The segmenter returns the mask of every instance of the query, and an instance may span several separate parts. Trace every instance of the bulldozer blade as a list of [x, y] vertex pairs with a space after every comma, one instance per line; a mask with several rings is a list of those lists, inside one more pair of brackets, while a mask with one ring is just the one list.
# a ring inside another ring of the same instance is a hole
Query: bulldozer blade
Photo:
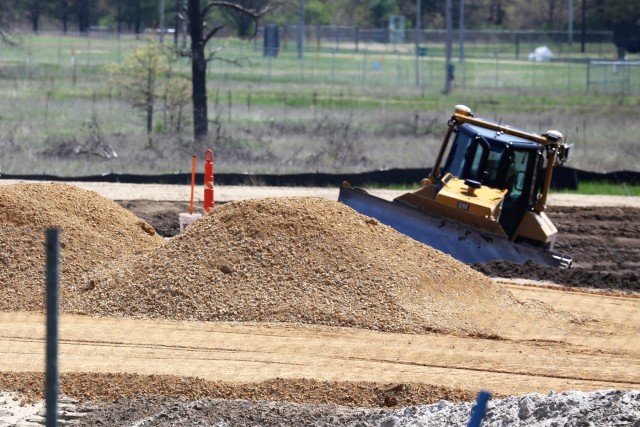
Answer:
[[462, 262], [471, 264], [502, 260], [506, 260], [518, 263], [523, 263], [531, 261], [541, 265], [565, 268], [570, 268], [573, 258], [556, 253], [522, 245], [510, 241], [507, 237], [479, 231], [457, 222], [429, 214], [396, 201], [392, 202], [376, 197], [360, 189], [342, 186], [340, 191], [338, 200], [360, 213], [373, 218], [416, 240], [448, 254]]

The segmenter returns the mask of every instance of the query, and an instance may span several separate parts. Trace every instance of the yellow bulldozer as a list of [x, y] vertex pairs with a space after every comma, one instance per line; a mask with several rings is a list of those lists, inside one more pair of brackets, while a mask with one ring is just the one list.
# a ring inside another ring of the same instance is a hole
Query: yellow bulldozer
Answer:
[[570, 145], [564, 143], [561, 132], [551, 130], [541, 135], [489, 120], [474, 117], [470, 109], [463, 105], [457, 105], [454, 110], [435, 163], [428, 177], [423, 179], [418, 190], [404, 194], [391, 201], [378, 198], [346, 182], [340, 187], [339, 200], [359, 212], [376, 219], [419, 241], [442, 251], [465, 263], [479, 263], [501, 260], [523, 263], [528, 261], [568, 269], [573, 258], [553, 251], [558, 231], [545, 212], [554, 167], [569, 158]]

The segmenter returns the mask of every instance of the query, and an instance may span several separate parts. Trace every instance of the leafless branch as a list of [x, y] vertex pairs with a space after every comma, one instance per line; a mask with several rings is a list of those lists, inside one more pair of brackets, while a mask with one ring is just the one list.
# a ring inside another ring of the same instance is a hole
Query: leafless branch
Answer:
[[220, 46], [210, 51], [206, 58], [206, 61], [209, 62], [224, 48], [224, 46]]
[[5, 31], [1, 29], [0, 30], [0, 41], [5, 44], [9, 46], [17, 46], [17, 42], [10, 34]]
[[210, 31], [209, 32], [204, 39], [204, 44], [206, 45], [210, 39], [214, 37], [220, 30], [224, 28], [224, 25], [220, 25], [216, 27], [215, 27]]
[[[203, 9], [203, 17], [214, 7], [224, 7], [232, 9], [245, 14], [252, 18], [255, 23], [253, 34], [248, 38], [254, 38], [258, 30], [258, 20], [264, 15], [285, 3], [284, 1], [277, 1], [269, 4], [260, 10], [250, 9], [229, 1], [219, 0], [215, 0], [207, 3], [207, 4]], [[204, 41], [205, 45], [222, 27], [222, 26], [215, 28], [208, 34]]]
[[220, 0], [215, 0], [207, 3], [207, 4], [203, 9], [203, 16], [207, 14], [212, 8], [217, 7], [224, 7], [232, 9], [248, 15], [255, 18], [258, 18], [274, 8], [271, 4], [267, 5], [266, 7], [259, 11], [253, 9], [247, 8], [239, 4], [230, 1]]
[[207, 61], [210, 62], [214, 60], [223, 62], [229, 64], [235, 65], [238, 66], [242, 66], [242, 61], [239, 59], [230, 59], [222, 57], [216, 57], [212, 54], [211, 54], [207, 57]]

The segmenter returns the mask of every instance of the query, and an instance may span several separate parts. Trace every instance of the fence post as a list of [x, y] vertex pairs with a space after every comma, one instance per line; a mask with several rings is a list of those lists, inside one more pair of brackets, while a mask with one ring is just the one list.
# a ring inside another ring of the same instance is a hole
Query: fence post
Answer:
[[366, 70], [367, 64], [367, 52], [365, 51], [363, 55], [362, 70], [362, 84], [366, 84], [366, 76], [367, 68]]
[[536, 77], [538, 65], [537, 66], [537, 61], [533, 61], [532, 67], [532, 89], [535, 89], [536, 85]]
[[499, 57], [498, 53], [495, 53], [495, 62], [496, 66], [495, 71], [495, 86], [496, 90], [498, 88], [499, 78]]
[[586, 89], [585, 93], [588, 95], [589, 94], [590, 78], [591, 61], [587, 61], [587, 65], [586, 82]]
[[480, 427], [483, 419], [485, 415], [487, 403], [490, 398], [490, 393], [484, 391], [480, 391], [477, 397], [476, 403], [473, 408], [471, 417], [467, 427]]
[[46, 414], [46, 427], [57, 427], [57, 404], [59, 392], [58, 373], [58, 345], [59, 289], [59, 229], [46, 229], [46, 307], [47, 311], [46, 338], [46, 382], [45, 386]]

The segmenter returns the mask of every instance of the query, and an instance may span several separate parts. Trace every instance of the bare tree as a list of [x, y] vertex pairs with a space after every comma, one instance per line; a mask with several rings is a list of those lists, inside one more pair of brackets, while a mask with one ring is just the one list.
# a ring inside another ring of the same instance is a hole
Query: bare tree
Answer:
[[216, 51], [207, 57], [205, 53], [205, 45], [225, 26], [221, 25], [215, 26], [205, 33], [204, 24], [207, 14], [214, 8], [228, 8], [251, 17], [255, 21], [254, 31], [251, 37], [255, 36], [260, 18], [280, 4], [275, 2], [271, 3], [260, 10], [251, 9], [230, 1], [208, 1], [203, 5], [200, 0], [188, 0], [186, 15], [190, 24], [191, 47], [190, 52], [192, 67], [192, 88], [194, 135], [195, 141], [202, 141], [207, 137], [208, 131], [206, 81], [206, 70], [207, 64], [215, 55]]
[[562, 28], [566, 20], [567, 13], [566, 8], [560, 7], [567, 4], [559, 0], [518, 0], [507, 3], [504, 8], [508, 10], [508, 18], [505, 23], [511, 28], [534, 28], [551, 30]]
[[[253, 25], [256, 23], [252, 16], [233, 8], [223, 8], [221, 11], [223, 16], [231, 23], [235, 25], [237, 29], [237, 33], [238, 37], [243, 38], [250, 37], [253, 31]], [[233, 0], [232, 2], [237, 4], [246, 9], [251, 7], [255, 9], [261, 9], [268, 5], [271, 0]]]
[[23, 10], [31, 23], [32, 31], [38, 34], [40, 21], [41, 16], [45, 13], [48, 3], [40, 0], [20, 0], [16, 2], [17, 7]]
[[57, 0], [53, 6], [52, 4], [52, 14], [55, 18], [59, 19], [62, 25], [62, 32], [67, 33], [69, 29], [69, 23], [71, 16], [71, 11], [72, 7], [71, 0]]
[[77, 18], [79, 30], [80, 32], [85, 34], [89, 32], [90, 24], [91, 0], [77, 0], [76, 3], [75, 10]]

